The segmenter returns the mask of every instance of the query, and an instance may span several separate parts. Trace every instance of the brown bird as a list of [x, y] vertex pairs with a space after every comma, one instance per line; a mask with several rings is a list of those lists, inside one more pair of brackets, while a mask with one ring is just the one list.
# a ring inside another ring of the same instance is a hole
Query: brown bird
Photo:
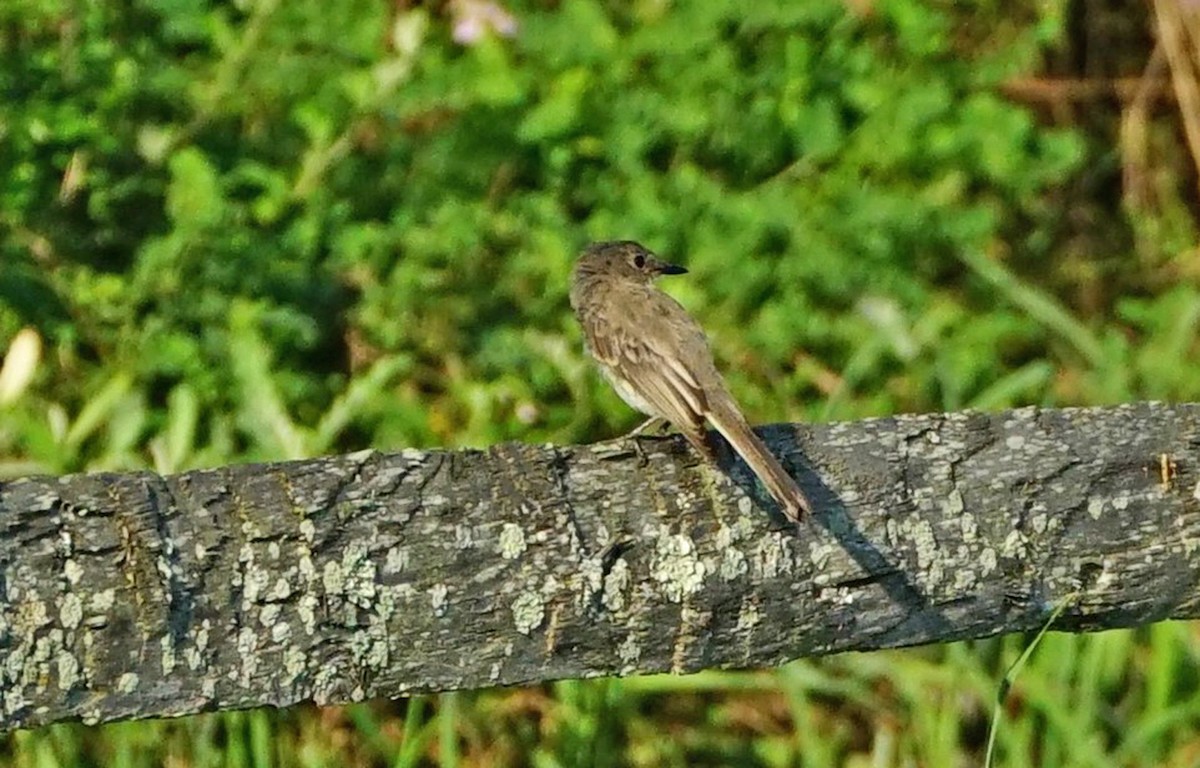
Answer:
[[812, 508], [802, 491], [748, 424], [717, 369], [704, 332], [679, 303], [652, 284], [659, 275], [685, 274], [687, 269], [662, 261], [635, 241], [598, 242], [586, 247], [575, 266], [569, 298], [583, 329], [587, 349], [618, 394], [632, 407], [653, 418], [671, 422], [700, 453], [716, 464], [716, 457], [705, 428], [706, 420], [722, 434], [749, 465], [790, 519], [797, 521]]

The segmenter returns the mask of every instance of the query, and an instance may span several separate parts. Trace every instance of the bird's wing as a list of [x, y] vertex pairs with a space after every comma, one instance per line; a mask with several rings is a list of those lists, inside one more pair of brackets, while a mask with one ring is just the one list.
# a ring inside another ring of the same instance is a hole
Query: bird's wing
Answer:
[[[683, 426], [700, 425], [708, 408], [704, 389], [696, 375], [682, 360], [684, 351], [676, 323], [667, 322], [672, 318], [643, 311], [638, 308], [625, 313], [592, 313], [584, 322], [585, 333], [593, 356], [627, 387], [657, 411], [656, 415]], [[705, 345], [703, 363], [711, 366], [711, 358]]]

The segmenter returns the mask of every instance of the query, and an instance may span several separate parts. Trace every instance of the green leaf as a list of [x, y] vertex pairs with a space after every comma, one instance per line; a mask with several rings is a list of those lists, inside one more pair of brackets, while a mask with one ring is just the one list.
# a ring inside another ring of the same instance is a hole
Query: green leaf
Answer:
[[168, 163], [171, 178], [167, 193], [166, 208], [169, 216], [179, 228], [193, 230], [209, 227], [218, 223], [224, 214], [224, 204], [216, 171], [202, 151], [194, 147], [186, 147], [174, 153]]

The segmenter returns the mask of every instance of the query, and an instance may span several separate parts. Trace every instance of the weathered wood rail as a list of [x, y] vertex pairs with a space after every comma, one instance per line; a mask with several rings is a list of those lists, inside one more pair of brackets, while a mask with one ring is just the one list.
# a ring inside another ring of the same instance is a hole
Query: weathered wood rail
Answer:
[[562, 678], [775, 665], [797, 657], [980, 637], [1036, 628], [1063, 597], [1078, 594], [1055, 628], [1084, 631], [1200, 616], [1200, 405], [1145, 404], [1107, 408], [942, 414], [763, 429], [820, 508], [813, 521], [789, 527], [739, 463], [725, 475], [697, 462], [681, 438], [664, 438], [576, 447], [505, 444], [487, 450], [368, 452], [289, 463], [235, 466], [163, 477], [147, 472], [24, 479], [0, 483], [0, 730], [78, 718], [91, 722], [311, 701], [326, 703]]

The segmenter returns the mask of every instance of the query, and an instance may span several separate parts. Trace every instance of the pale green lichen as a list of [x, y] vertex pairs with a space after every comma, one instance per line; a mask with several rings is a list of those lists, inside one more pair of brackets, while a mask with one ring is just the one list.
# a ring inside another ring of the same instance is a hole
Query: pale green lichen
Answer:
[[74, 593], [67, 593], [61, 600], [59, 611], [59, 620], [61, 625], [66, 629], [71, 630], [77, 628], [83, 620], [83, 606], [80, 597]]
[[248, 627], [243, 627], [238, 633], [236, 641], [236, 647], [241, 663], [238, 679], [243, 688], [249, 688], [253, 678], [257, 672], [260, 660], [257, 652], [258, 648], [258, 639], [254, 630]]
[[474, 547], [474, 531], [472, 526], [460, 523], [455, 525], [455, 547], [458, 549], [467, 549]]
[[634, 635], [630, 633], [624, 639], [617, 649], [618, 658], [622, 661], [623, 665], [621, 670], [622, 675], [636, 670], [641, 658], [641, 648]]
[[23, 709], [29, 704], [21, 691], [17, 689], [9, 689], [2, 694], [4, 699], [4, 708], [6, 715], [10, 716]]
[[998, 557], [996, 552], [993, 548], [989, 547], [980, 552], [977, 560], [981, 568], [981, 575], [985, 576], [990, 574], [995, 571], [998, 566]]
[[65, 691], [71, 690], [79, 681], [80, 664], [73, 654], [63, 650], [56, 655], [58, 684], [58, 688]]
[[526, 544], [523, 528], [513, 523], [505, 523], [499, 536], [499, 551], [502, 557], [507, 560], [515, 559], [526, 551]]
[[155, 564], [157, 572], [164, 581], [172, 579], [173, 573], [171, 564], [167, 557], [161, 555], [155, 559]]
[[[1047, 530], [1049, 526], [1049, 519], [1047, 515], [1043, 514], [1031, 514], [1029, 518], [1030, 525], [1034, 532], [1040, 535], [1044, 534]], [[1038, 505], [1041, 506], [1041, 510], [1036, 507], [1030, 512], [1044, 511], [1044, 506]]]
[[130, 672], [125, 672], [119, 677], [117, 685], [117, 690], [121, 693], [128, 694], [133, 692], [139, 687], [140, 679], [136, 673]]
[[385, 626], [390, 619], [396, 612], [396, 595], [394, 591], [388, 590], [381, 590], [378, 598], [373, 608], [374, 617], [371, 621]]
[[916, 519], [901, 527], [906, 531], [911, 545], [916, 553], [918, 567], [924, 577], [924, 586], [932, 589], [943, 582], [945, 575], [934, 530], [929, 521], [924, 519]]
[[785, 538], [780, 532], [773, 532], [760, 538], [755, 544], [751, 554], [751, 568], [756, 580], [769, 580], [793, 572], [795, 565], [790, 546], [790, 537]]
[[160, 638], [161, 668], [164, 676], [169, 676], [173, 671], [177, 663], [175, 643], [169, 634]]
[[340, 571], [340, 590], [353, 605], [365, 608], [371, 607], [377, 593], [376, 566], [369, 554], [366, 544], [356, 542], [349, 545], [343, 553]]
[[976, 519], [971, 513], [963, 513], [959, 519], [960, 526], [962, 537], [965, 542], [972, 542], [976, 540], [978, 532], [978, 527]]
[[524, 591], [516, 597], [511, 606], [515, 627], [519, 633], [529, 636], [542, 622], [545, 615], [545, 605], [541, 596], [531, 591]]
[[201, 623], [194, 640], [194, 645], [200, 652], [204, 652], [208, 648], [209, 637], [211, 629], [211, 621], [206, 618]]
[[312, 699], [319, 706], [329, 705], [338, 692], [344, 672], [337, 664], [326, 664], [318, 666], [313, 682]]
[[281, 576], [266, 596], [266, 600], [281, 601], [288, 599], [292, 595], [293, 591], [291, 581], [287, 578]]
[[603, 589], [604, 570], [602, 556], [585, 557], [580, 565], [579, 576], [582, 583], [582, 598], [586, 601], [590, 600], [592, 596]]
[[306, 548], [301, 547], [297, 547], [297, 571], [300, 577], [310, 586], [315, 585], [318, 581], [318, 574], [310, 553]]
[[808, 557], [816, 574], [817, 583], [828, 583], [828, 575], [825, 569], [834, 556], [843, 550], [835, 543], [827, 541], [813, 541], [808, 548]]
[[365, 633], [369, 642], [360, 661], [362, 665], [370, 669], [379, 670], [385, 669], [388, 663], [390, 651], [386, 630], [383, 625], [376, 624], [369, 628]]
[[630, 567], [624, 558], [618, 558], [609, 570], [608, 574], [604, 577], [602, 599], [602, 603], [609, 612], [617, 613], [623, 610], [627, 604], [625, 596], [630, 584], [631, 576]]
[[747, 573], [748, 567], [746, 556], [738, 549], [730, 546], [722, 550], [723, 552], [718, 570], [718, 574], [723, 581], [729, 582]]
[[75, 559], [68, 559], [64, 564], [64, 574], [70, 584], [77, 585], [83, 576], [84, 570]]
[[314, 594], [308, 593], [301, 596], [297, 603], [297, 613], [302, 622], [307, 635], [312, 636], [315, 632], [317, 621], [317, 612], [320, 605], [320, 600]]
[[266, 628], [270, 628], [275, 625], [278, 620], [281, 610], [280, 604], [267, 604], [262, 607], [259, 613], [259, 623]]
[[255, 520], [246, 519], [241, 523], [240, 530], [242, 537], [248, 541], [260, 540], [266, 537], [266, 533]]
[[291, 645], [283, 653], [284, 669], [287, 675], [286, 685], [294, 685], [305, 672], [307, 664], [307, 655], [300, 649]]
[[363, 465], [376, 455], [375, 449], [371, 448], [367, 448], [346, 454], [344, 458], [359, 465]]
[[702, 588], [706, 572], [705, 565], [698, 556], [695, 545], [690, 538], [682, 534], [661, 535], [657, 540], [656, 548], [650, 567], [650, 575], [660, 584], [667, 599], [677, 603], [682, 602], [684, 598], [697, 592]]
[[957, 592], [965, 592], [972, 591], [977, 583], [978, 579], [978, 574], [973, 568], [969, 567], [969, 554], [964, 547], [960, 552], [962, 565], [964, 566], [958, 568], [953, 571], [954, 577], [953, 589]]
[[253, 562], [248, 562], [245, 566], [243, 576], [243, 589], [242, 610], [248, 610], [254, 605], [260, 602], [270, 583], [272, 575], [270, 570], [256, 566]]
[[736, 627], [737, 631], [749, 631], [758, 625], [761, 620], [761, 614], [756, 600], [747, 599], [742, 602], [739, 612]]
[[432, 586], [429, 591], [430, 600], [435, 616], [439, 618], [444, 617], [448, 608], [448, 598], [449, 590], [446, 584], [438, 583]]
[[818, 593], [819, 602], [826, 604], [837, 606], [848, 606], [853, 604], [855, 600], [855, 592], [844, 586], [831, 586], [820, 589]]
[[[28, 633], [28, 637], [32, 639], [36, 629], [43, 626], [49, 622], [49, 614], [46, 605], [41, 600], [27, 599], [21, 601], [17, 614], [16, 625]], [[15, 599], [17, 595], [17, 590], [10, 590], [10, 599]]]
[[384, 569], [384, 573], [389, 575], [401, 573], [408, 567], [409, 559], [409, 553], [407, 549], [402, 547], [394, 547], [389, 549], [386, 555]]
[[1026, 537], [1021, 531], [1014, 529], [1009, 533], [1004, 542], [1002, 550], [1003, 556], [1008, 559], [1017, 559], [1024, 560], [1028, 554], [1028, 549]]
[[355, 663], [360, 666], [377, 667], [381, 660], [386, 663], [386, 646], [382, 651], [382, 657], [377, 647], [377, 637], [371, 632], [370, 628], [356, 630], [350, 637], [348, 645]]
[[714, 544], [717, 550], [722, 550], [732, 546], [736, 540], [736, 535], [733, 529], [729, 525], [721, 524], [717, 529], [714, 535]]
[[326, 594], [333, 595], [341, 595], [344, 590], [344, 583], [345, 575], [342, 569], [335, 561], [326, 562], [322, 572], [322, 585]]

